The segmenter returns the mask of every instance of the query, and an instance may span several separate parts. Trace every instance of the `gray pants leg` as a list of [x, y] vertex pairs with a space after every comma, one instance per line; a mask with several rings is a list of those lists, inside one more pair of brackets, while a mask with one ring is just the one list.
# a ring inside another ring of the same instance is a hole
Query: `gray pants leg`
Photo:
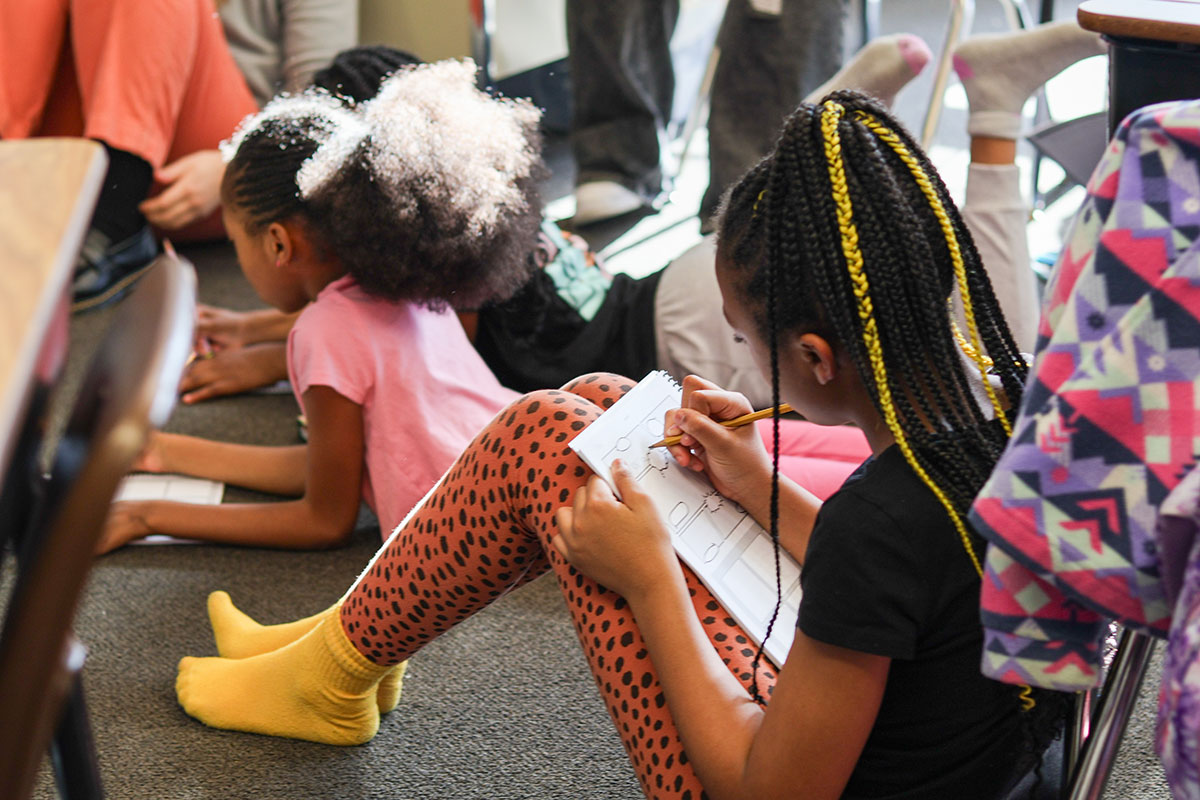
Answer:
[[1036, 342], [1040, 311], [1035, 274], [1031, 268], [1027, 238], [1029, 211], [1021, 195], [1019, 169], [1014, 165], [984, 165], [972, 163], [969, 167], [964, 202], [961, 209], [963, 219], [970, 231], [1002, 311], [1019, 349], [1023, 352], [1033, 353]]
[[810, 93], [834, 74], [841, 64], [844, 8], [843, 0], [780, 0], [777, 14], [765, 9], [773, 4], [768, 1], [730, 0], [718, 37], [721, 55], [714, 81], [708, 130], [709, 136], [710, 182], [701, 204], [700, 219], [707, 220], [715, 211], [723, 192], [772, 149], [784, 119]]
[[660, 137], [670, 117], [675, 83], [668, 43], [679, 15], [679, 0], [568, 0], [567, 11], [568, 58], [573, 84], [573, 115], [571, 141], [578, 168], [576, 184], [604, 180], [615, 181], [651, 200], [661, 191], [663, 177], [660, 162]]

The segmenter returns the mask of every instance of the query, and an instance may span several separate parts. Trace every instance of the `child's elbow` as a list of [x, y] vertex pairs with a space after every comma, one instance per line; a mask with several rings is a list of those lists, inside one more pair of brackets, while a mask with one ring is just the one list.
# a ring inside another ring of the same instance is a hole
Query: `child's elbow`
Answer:
[[334, 549], [344, 546], [349, 543], [354, 527], [353, 522], [346, 524], [331, 524], [319, 525], [312, 533], [312, 549]]
[[337, 514], [316, 514], [311, 521], [308, 532], [308, 544], [311, 549], [334, 549], [348, 544], [354, 531], [357, 513], [353, 515]]

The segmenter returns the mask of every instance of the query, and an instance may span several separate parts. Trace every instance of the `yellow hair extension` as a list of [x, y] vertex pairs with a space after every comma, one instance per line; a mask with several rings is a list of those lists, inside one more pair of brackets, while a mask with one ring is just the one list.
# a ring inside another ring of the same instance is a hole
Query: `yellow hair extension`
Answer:
[[[918, 462], [897, 417], [892, 399], [862, 256], [844, 169], [837, 123], [844, 114], [844, 106], [828, 100], [823, 106], [821, 121], [826, 156], [844, 254], [858, 303], [859, 315], [863, 325], [863, 339], [868, 351], [885, 420], [908, 463], [946, 509], [977, 573], [982, 578], [984, 572], [961, 517], [949, 499]], [[1022, 685], [1018, 700], [1025, 711], [1031, 711], [1036, 705], [1030, 685]], [[950, 233], [948, 238], [958, 271], [965, 275], [955, 239]], [[930, 202], [942, 222], [948, 222], [940, 203]], [[973, 322], [973, 313], [968, 312], [968, 321], [977, 347], [978, 341]], [[965, 305], [970, 302], [965, 285], [961, 284]], [[976, 363], [982, 364], [982, 356], [975, 349]], [[904, 147], [903, 159], [912, 157]], [[997, 405], [997, 416], [1004, 418]], [[857, 111], [860, 118], [867, 116]]]
[[988, 370], [994, 365], [994, 361], [989, 357], [978, 352], [965, 338], [955, 322], [951, 319], [951, 327], [954, 338], [960, 349], [966, 355], [978, 366], [984, 371]]
[[[950, 219], [928, 176], [899, 137], [870, 114], [862, 111], [855, 111], [856, 117], [881, 140], [888, 144], [909, 170], [937, 218], [947, 244], [962, 299], [963, 309], [970, 337], [969, 347], [963, 347], [964, 352], [977, 364], [984, 377], [993, 363], [984, 356], [975, 319], [973, 304], [968, 288], [965, 268], [960, 247]], [[985, 377], [983, 385], [997, 417], [1004, 428], [1007, 437], [1012, 435], [1012, 429], [996, 392]]]
[[977, 573], [983, 577], [983, 568], [972, 544], [965, 524], [946, 494], [934, 481], [917, 459], [898, 419], [892, 397], [864, 265], [847, 184], [837, 124], [845, 112], [844, 107], [834, 101], [826, 101], [822, 106], [821, 123], [825, 152], [844, 255], [858, 305], [858, 312], [862, 325], [862, 337], [868, 353], [885, 421], [910, 466], [945, 508]]

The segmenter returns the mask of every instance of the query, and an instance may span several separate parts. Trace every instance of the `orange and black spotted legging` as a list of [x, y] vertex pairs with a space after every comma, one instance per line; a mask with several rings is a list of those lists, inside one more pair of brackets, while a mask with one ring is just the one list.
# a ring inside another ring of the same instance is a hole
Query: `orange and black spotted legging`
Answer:
[[[590, 471], [567, 445], [574, 436], [631, 387], [629, 380], [610, 375], [593, 375], [578, 379], [560, 390], [532, 392], [508, 407], [475, 438], [440, 485], [392, 536], [342, 605], [341, 621], [348, 638], [365, 657], [378, 665], [392, 665], [408, 658], [428, 642], [516, 586], [551, 569], [555, 573], [595, 679], [647, 797], [700, 798], [702, 793], [669, 715], [653, 664], [624, 599], [574, 570], [549, 543], [557, 531], [554, 514], [588, 478]], [[731, 618], [688, 569], [684, 569], [695, 608], [711, 641], [733, 673], [748, 687], [755, 648]], [[768, 664], [759, 670], [759, 691], [768, 692], [776, 677]]]

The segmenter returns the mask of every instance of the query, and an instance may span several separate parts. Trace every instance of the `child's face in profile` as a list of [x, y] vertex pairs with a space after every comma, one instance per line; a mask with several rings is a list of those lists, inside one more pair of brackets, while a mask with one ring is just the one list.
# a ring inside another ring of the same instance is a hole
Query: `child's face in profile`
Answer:
[[[835, 368], [830, 367], [836, 360], [827, 342], [814, 334], [797, 335], [782, 332], [778, 337], [781, 400], [785, 401], [812, 423], [828, 425], [842, 424], [849, 421], [846, 398], [834, 378]], [[760, 333], [753, 309], [746, 303], [736, 283], [737, 279], [722, 253], [718, 251], [715, 268], [723, 302], [723, 312], [726, 320], [751, 351], [752, 358], [762, 375], [770, 382], [770, 345]]]
[[303, 307], [309, 301], [299, 281], [289, 267], [290, 253], [278, 240], [277, 223], [273, 223], [256, 235], [247, 231], [243, 214], [235, 207], [227, 203], [222, 209], [222, 216], [228, 237], [234, 245], [239, 265], [261, 300], [287, 313]]

